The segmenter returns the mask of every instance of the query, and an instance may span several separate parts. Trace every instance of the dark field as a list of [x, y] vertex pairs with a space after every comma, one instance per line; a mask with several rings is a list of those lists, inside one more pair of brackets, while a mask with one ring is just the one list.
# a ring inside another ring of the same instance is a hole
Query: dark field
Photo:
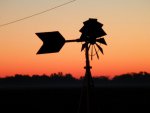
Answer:
[[[25, 89], [1, 89], [0, 92], [0, 113], [52, 113], [77, 113], [79, 106], [79, 102], [81, 93], [81, 89], [79, 88], [40, 88], [29, 88]], [[144, 113], [150, 113], [150, 88], [122, 88], [118, 88], [112, 87], [114, 88], [95, 88], [95, 95], [96, 107], [98, 112], [96, 113], [137, 113], [135, 112]]]

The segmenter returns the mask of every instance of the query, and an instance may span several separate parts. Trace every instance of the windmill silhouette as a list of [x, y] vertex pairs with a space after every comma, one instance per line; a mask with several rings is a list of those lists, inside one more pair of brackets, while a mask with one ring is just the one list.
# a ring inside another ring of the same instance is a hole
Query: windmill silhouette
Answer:
[[[99, 23], [97, 20], [97, 19], [92, 18], [88, 18], [90, 19], [84, 22], [83, 21], [84, 25], [80, 30], [81, 34], [80, 38], [72, 40], [65, 40], [63, 36], [57, 31], [51, 32], [44, 32], [36, 33], [36, 34], [43, 42], [43, 44], [37, 53], [38, 54], [52, 53], [59, 52], [65, 43], [74, 42], [82, 42], [82, 44], [81, 51], [85, 50], [86, 66], [84, 67], [85, 71], [86, 69], [83, 84], [83, 86], [81, 96], [78, 113], [94, 113], [96, 112], [94, 106], [95, 106], [93, 103], [93, 91], [94, 85], [91, 73], [91, 68], [90, 63], [89, 56], [91, 56], [91, 60], [94, 55], [96, 55], [99, 60], [99, 56], [98, 54], [99, 50], [103, 55], [103, 50], [100, 45], [101, 44], [107, 45], [105, 39], [101, 36], [105, 36], [106, 34], [104, 30], [102, 28], [103, 24]], [[90, 54], [89, 52], [90, 50]]]

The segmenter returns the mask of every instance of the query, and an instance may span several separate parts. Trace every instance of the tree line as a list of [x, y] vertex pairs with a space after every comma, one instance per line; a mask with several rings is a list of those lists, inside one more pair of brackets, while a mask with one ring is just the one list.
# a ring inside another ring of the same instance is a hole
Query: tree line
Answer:
[[[81, 77], [78, 79], [72, 76], [72, 74], [64, 74], [61, 72], [57, 73], [54, 73], [50, 75], [42, 74], [44, 75], [33, 75], [31, 76], [27, 75], [17, 74], [13, 76], [8, 76], [4, 78], [0, 78], [0, 88], [7, 87], [61, 87], [59, 86], [66, 87], [72, 87], [81, 86], [83, 83], [84, 77]], [[114, 77], [110, 79], [109, 77], [105, 76], [101, 76], [93, 77], [93, 80], [95, 84], [95, 86], [111, 86], [109, 87], [118, 86], [150, 86], [150, 73], [144, 72], [141, 72], [137, 73], [130, 73], [114, 76]]]

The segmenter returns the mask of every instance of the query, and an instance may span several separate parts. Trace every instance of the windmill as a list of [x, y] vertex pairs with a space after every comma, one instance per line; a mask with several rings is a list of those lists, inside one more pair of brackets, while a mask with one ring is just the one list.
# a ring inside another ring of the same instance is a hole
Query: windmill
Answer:
[[[74, 42], [82, 42], [82, 44], [81, 51], [85, 50], [86, 66], [84, 67], [86, 71], [85, 73], [83, 89], [81, 98], [84, 100], [80, 102], [79, 111], [77, 112], [82, 113], [92, 113], [93, 111], [91, 100], [91, 93], [94, 86], [93, 79], [92, 81], [91, 69], [89, 56], [91, 56], [91, 61], [94, 55], [96, 55], [99, 60], [99, 56], [98, 52], [100, 51], [103, 55], [103, 50], [101, 46], [101, 44], [107, 45], [105, 39], [102, 37], [106, 35], [105, 31], [102, 28], [103, 24], [99, 23], [97, 20], [97, 19], [92, 18], [88, 18], [90, 19], [84, 22], [83, 21], [84, 25], [80, 30], [81, 34], [80, 38], [71, 40], [65, 40], [65, 39], [58, 31], [48, 32], [44, 32], [36, 33], [36, 34], [43, 42], [43, 44], [37, 53], [37, 54], [54, 53], [59, 52], [62, 47], [63, 47], [65, 43]], [[82, 98], [87, 98], [85, 99]]]

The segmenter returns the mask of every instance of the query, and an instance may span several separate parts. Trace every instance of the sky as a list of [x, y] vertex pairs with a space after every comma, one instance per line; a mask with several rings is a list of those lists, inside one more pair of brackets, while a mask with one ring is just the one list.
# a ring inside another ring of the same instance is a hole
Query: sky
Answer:
[[[53, 73], [63, 72], [64, 74], [69, 73], [76, 77], [84, 76], [85, 72], [84, 68], [85, 64], [85, 53], [81, 51], [82, 43], [66, 43], [63, 47], [59, 53], [36, 55], [37, 52], [41, 46], [43, 42], [34, 34], [38, 32], [43, 32], [58, 31], [67, 39], [74, 39], [79, 38], [81, 34], [79, 31], [82, 26], [83, 28], [83, 22], [91, 18], [97, 18], [99, 22], [103, 23], [103, 28], [107, 34], [105, 37], [104, 37], [108, 45], [102, 47], [104, 51], [104, 55], [99, 53], [101, 59], [97, 60], [96, 55], [91, 62], [92, 69], [91, 71], [93, 76], [100, 76], [102, 75], [110, 77], [126, 73], [143, 71], [150, 72], [150, 30], [150, 0], [76, 0], [76, 1], [64, 6], [22, 21], [0, 27], [0, 77], [10, 76], [17, 74], [26, 74], [30, 75], [37, 74], [47, 74], [49, 75]], [[0, 0], [0, 25], [43, 11], [62, 4], [70, 0]]]

